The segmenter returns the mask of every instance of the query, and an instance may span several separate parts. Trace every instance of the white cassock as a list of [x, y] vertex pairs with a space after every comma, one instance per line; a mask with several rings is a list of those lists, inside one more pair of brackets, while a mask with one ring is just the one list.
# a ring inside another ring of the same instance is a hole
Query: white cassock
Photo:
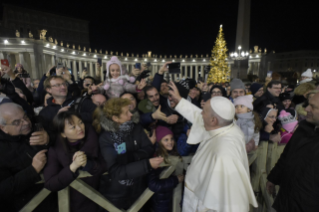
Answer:
[[234, 124], [214, 130], [208, 131], [205, 130], [201, 112], [202, 110], [184, 99], [182, 99], [175, 108], [181, 115], [193, 123], [187, 142], [190, 144], [196, 144], [200, 143], [199, 147], [191, 162], [186, 174], [185, 185], [185, 190], [183, 202], [183, 212], [197, 212], [206, 211], [229, 212], [249, 212], [249, 204], [258, 207], [256, 199], [250, 183], [248, 159], [245, 147], [245, 140], [244, 135], [238, 126]]

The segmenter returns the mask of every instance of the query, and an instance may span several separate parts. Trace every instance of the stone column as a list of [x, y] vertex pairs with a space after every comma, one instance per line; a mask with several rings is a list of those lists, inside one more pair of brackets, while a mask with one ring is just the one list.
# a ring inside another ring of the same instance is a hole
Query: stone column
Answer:
[[198, 80], [198, 65], [196, 65], [195, 68], [195, 79], [197, 83]]
[[73, 60], [73, 71], [72, 69], [75, 81], [79, 80], [78, 79], [78, 73], [77, 69], [76, 60]]
[[55, 62], [55, 60], [54, 55], [51, 55], [51, 67], [55, 65], [56, 65]]
[[93, 77], [94, 77], [93, 72], [93, 63], [91, 62], [89, 62], [90, 76]]
[[69, 59], [67, 59], [67, 68], [71, 68], [71, 60]]
[[40, 79], [42, 77], [38, 70], [38, 66], [37, 68], [36, 63], [35, 54], [32, 52], [28, 53], [30, 54], [31, 66], [31, 74], [29, 70], [29, 75], [30, 73], [33, 79], [39, 78], [37, 79]]
[[95, 72], [95, 76], [99, 75], [98, 74], [97, 71], [98, 73], [97, 64], [98, 63], [94, 63]]
[[43, 54], [42, 57], [42, 69], [44, 71], [42, 71], [44, 75], [48, 70], [47, 69], [47, 66], [45, 54]]
[[80, 74], [79, 78], [81, 78], [83, 69], [82, 66], [82, 61], [80, 60], [78, 61], [79, 65], [79, 74]]

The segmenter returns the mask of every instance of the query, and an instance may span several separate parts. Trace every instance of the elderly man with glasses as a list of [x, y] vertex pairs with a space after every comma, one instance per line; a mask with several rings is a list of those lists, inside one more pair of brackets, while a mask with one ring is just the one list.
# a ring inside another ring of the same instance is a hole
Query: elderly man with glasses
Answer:
[[[43, 130], [32, 133], [32, 125], [29, 118], [20, 105], [13, 103], [4, 103], [0, 105], [0, 203], [2, 211], [18, 211], [26, 204], [39, 192], [43, 189], [43, 184], [35, 184], [41, 180], [40, 174], [47, 161], [45, 153], [47, 152], [46, 148], [49, 141], [47, 133]], [[39, 205], [35, 211], [47, 211], [55, 208], [56, 201], [53, 200], [54, 196], [50, 195], [46, 200]]]

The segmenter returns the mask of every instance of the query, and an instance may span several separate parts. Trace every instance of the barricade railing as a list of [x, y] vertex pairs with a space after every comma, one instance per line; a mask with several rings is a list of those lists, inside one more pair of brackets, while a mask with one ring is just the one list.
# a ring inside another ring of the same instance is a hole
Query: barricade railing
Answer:
[[[58, 192], [58, 204], [59, 212], [70, 212], [70, 196], [69, 191], [71, 187], [79, 192], [94, 202], [98, 205], [107, 210], [113, 212], [138, 212], [146, 203], [152, 196], [154, 192], [147, 188], [129, 209], [127, 210], [120, 209], [116, 207], [100, 193], [89, 185], [80, 179], [91, 176], [88, 172], [80, 171], [80, 175], [70, 185], [63, 189]], [[169, 167], [160, 174], [160, 179], [164, 179], [169, 177], [175, 170], [175, 175], [183, 174], [183, 170], [187, 168], [192, 158], [192, 156], [183, 157], [171, 156], [168, 158], [169, 164], [161, 164], [161, 167], [165, 166]], [[40, 192], [33, 197], [19, 212], [31, 212], [52, 192], [47, 189], [43, 188]], [[180, 204], [182, 195], [182, 183], [179, 183], [177, 187], [174, 189], [173, 196], [173, 212], [180, 212], [181, 210]], [[44, 180], [43, 180], [37, 183], [44, 183]]]

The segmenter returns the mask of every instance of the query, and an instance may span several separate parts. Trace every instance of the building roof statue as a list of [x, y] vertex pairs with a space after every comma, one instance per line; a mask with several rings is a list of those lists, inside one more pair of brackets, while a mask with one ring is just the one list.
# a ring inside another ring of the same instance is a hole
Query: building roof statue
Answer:
[[17, 29], [15, 34], [17, 38], [18, 37], [19, 39], [20, 35], [20, 33]]
[[45, 38], [47, 31], [48, 30], [43, 29], [41, 30], [39, 30], [39, 34], [40, 40], [46, 40], [46, 36]]

